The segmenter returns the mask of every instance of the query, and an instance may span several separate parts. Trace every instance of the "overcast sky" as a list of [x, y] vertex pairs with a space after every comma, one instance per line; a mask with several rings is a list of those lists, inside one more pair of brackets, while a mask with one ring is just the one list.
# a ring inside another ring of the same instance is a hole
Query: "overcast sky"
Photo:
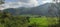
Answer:
[[36, 1], [40, 4], [44, 3], [42, 2], [44, 1], [46, 3], [47, 2], [51, 2], [51, 0], [6, 0], [4, 1], [9, 2], [19, 2], [17, 1], [22, 2], [27, 2], [31, 1], [36, 2]]
[[0, 10], [4, 10], [2, 9], [9, 8], [13, 8], [24, 7], [32, 7], [39, 6], [39, 5], [51, 2], [51, 0], [5, 0], [5, 4], [0, 5], [0, 9], [1, 8]]

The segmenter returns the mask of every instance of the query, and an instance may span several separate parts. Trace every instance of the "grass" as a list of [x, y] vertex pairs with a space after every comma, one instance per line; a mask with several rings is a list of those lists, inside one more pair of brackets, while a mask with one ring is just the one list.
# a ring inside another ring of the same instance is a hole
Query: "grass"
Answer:
[[30, 20], [29, 18], [29, 23], [28, 20], [26, 18], [28, 17], [25, 16], [15, 16], [17, 17], [13, 17], [9, 18], [10, 17], [4, 18], [0, 18], [0, 27], [26, 27], [30, 26], [35, 27], [48, 27], [48, 25], [54, 25], [58, 24], [58, 18], [56, 17], [51, 17], [41, 16], [43, 17], [39, 16], [29, 16]]
[[55, 18], [50, 17], [46, 18], [48, 17], [31, 17], [30, 20], [30, 24], [31, 24], [35, 23], [40, 25], [40, 27], [46, 26], [47, 27], [48, 25], [52, 25], [53, 23], [53, 25], [58, 24], [58, 18], [54, 17]]

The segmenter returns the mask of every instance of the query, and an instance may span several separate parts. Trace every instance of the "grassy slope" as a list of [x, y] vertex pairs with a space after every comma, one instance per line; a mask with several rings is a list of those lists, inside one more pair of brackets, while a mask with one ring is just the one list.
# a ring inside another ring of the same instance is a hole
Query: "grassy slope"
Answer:
[[55, 18], [49, 17], [48, 16], [48, 20], [46, 17], [33, 17], [31, 18], [30, 19], [30, 24], [31, 24], [35, 23], [40, 25], [40, 27], [51, 25], [54, 24], [52, 25], [57, 24], [58, 24], [58, 18], [54, 17]]

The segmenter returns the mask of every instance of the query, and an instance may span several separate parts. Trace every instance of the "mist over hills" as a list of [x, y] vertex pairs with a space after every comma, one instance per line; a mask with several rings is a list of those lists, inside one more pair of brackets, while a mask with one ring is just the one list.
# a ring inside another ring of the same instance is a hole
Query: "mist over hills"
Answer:
[[[47, 16], [59, 16], [59, 11], [60, 7], [59, 9], [59, 3], [57, 4], [58, 3], [53, 4], [55, 3], [47, 3], [36, 7], [28, 8], [23, 7], [17, 8], [8, 8], [2, 11], [7, 12], [8, 11], [10, 13], [14, 15], [28, 15], [26, 14], [33, 15], [39, 15], [44, 16], [42, 15]], [[57, 6], [58, 6], [58, 7], [57, 8]]]

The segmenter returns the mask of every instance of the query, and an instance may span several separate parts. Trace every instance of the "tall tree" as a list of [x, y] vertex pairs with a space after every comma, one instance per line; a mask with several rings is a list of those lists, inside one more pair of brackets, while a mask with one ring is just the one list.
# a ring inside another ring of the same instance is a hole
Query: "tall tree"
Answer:
[[3, 4], [5, 1], [6, 0], [0, 0], [0, 4]]
[[52, 27], [57, 26], [55, 27], [60, 27], [60, 4], [59, 6], [60, 2], [59, 3], [60, 0], [53, 0], [53, 2], [55, 2], [54, 6], [51, 7], [54, 7], [59, 10], [58, 11], [59, 16], [58, 14], [59, 24], [57, 25], [55, 25]]

